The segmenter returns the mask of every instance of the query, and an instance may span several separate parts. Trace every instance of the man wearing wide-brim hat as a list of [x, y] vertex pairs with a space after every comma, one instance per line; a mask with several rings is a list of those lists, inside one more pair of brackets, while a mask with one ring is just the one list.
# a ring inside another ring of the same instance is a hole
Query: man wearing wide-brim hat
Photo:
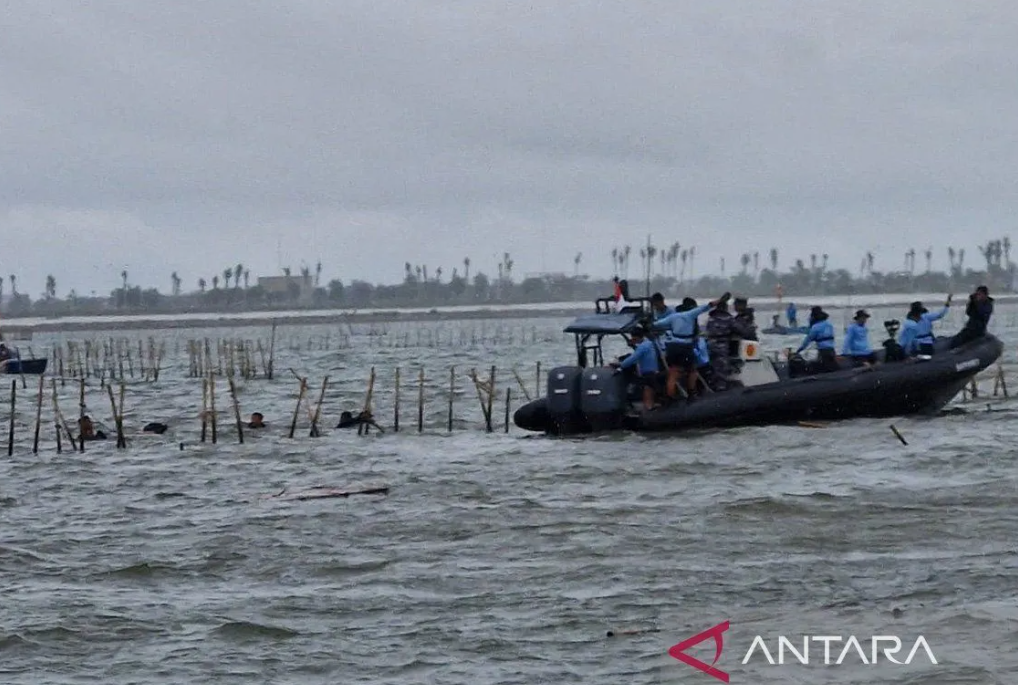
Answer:
[[933, 322], [945, 316], [949, 310], [953, 295], [948, 295], [942, 309], [935, 313], [930, 313], [921, 301], [912, 302], [901, 331], [898, 342], [909, 356], [918, 356], [922, 358], [927, 358], [933, 355], [935, 339], [932, 330]]
[[869, 341], [869, 333], [866, 324], [870, 316], [865, 310], [861, 309], [856, 311], [852, 324], [847, 328], [842, 348], [842, 356], [847, 357], [857, 366], [864, 365], [868, 366], [876, 363], [876, 355]]

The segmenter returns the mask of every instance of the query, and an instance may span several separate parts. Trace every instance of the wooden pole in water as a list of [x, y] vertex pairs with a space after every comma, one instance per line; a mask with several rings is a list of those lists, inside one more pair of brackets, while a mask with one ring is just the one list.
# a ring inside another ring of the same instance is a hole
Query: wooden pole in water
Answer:
[[277, 325], [274, 319], [272, 323], [269, 352], [269, 357], [266, 375], [268, 380], [272, 380], [274, 375], [274, 353]]
[[419, 372], [419, 389], [418, 398], [419, 402], [418, 411], [418, 431], [419, 433], [423, 431], [424, 404], [424, 389], [425, 373], [424, 368], [422, 365]]
[[62, 453], [62, 448], [60, 428], [59, 410], [56, 386], [56, 378], [51, 379], [52, 387], [52, 401], [54, 413], [54, 424], [56, 436], [56, 445], [58, 454]]
[[455, 366], [450, 368], [450, 382], [448, 402], [448, 417], [447, 428], [448, 432], [452, 432], [453, 428], [454, 403], [455, 381]]
[[535, 393], [535, 397], [541, 397], [541, 362], [537, 360], [536, 365], [536, 376]]
[[400, 395], [400, 367], [397, 366], [395, 370], [395, 387], [394, 416], [394, 432], [399, 432]]
[[[320, 433], [318, 425], [321, 415], [321, 411], [329, 381], [329, 377], [327, 375], [323, 381], [323, 382], [319, 397], [317, 402], [315, 411], [311, 422], [310, 437], [319, 437]], [[372, 368], [371, 379], [372, 387], [374, 380], [374, 368]]]
[[33, 444], [33, 454], [37, 454], [40, 436], [41, 426], [41, 417], [44, 389], [44, 376], [40, 375], [39, 389], [37, 403], [37, 411]]
[[206, 442], [208, 417], [208, 378], [202, 378], [202, 393], [203, 391], [201, 418], [201, 437], [200, 439], [202, 443]]
[[210, 420], [211, 424], [211, 442], [216, 445], [217, 442], [217, 413], [215, 403], [215, 376], [210, 374], [209, 381]]
[[[86, 408], [85, 399], [85, 385], [86, 381], [83, 377], [79, 382], [79, 428], [81, 424], [81, 420], [85, 415]], [[83, 453], [85, 450], [85, 439], [79, 429], [79, 451]]]
[[506, 387], [505, 413], [504, 432], [509, 433], [510, 421], [511, 392], [510, 387]]
[[488, 388], [488, 395], [485, 416], [486, 414], [486, 428], [487, 432], [493, 432], [493, 423], [492, 419], [493, 403], [495, 392], [496, 367], [492, 364], [490, 372], [490, 376]]
[[112, 387], [112, 385], [106, 385], [107, 389], [115, 424], [117, 425], [117, 447], [120, 448], [120, 434], [119, 423], [117, 419], [118, 415], [117, 406]]
[[12, 380], [11, 391], [10, 416], [9, 423], [8, 448], [8, 456], [12, 456], [13, 452], [15, 435], [15, 417], [17, 380]]
[[122, 381], [120, 384], [119, 401], [119, 406], [116, 419], [117, 439], [117, 448], [127, 448], [126, 438], [124, 432], [123, 415], [125, 400], [125, 385]]
[[242, 422], [238, 399], [233, 378], [230, 378], [228, 382], [231, 394], [238, 434], [239, 445], [244, 443], [243, 430], [243, 422]]
[[529, 393], [523, 381], [515, 367], [513, 367], [512, 372], [526, 400], [529, 402], [531, 398]]
[[304, 378], [300, 378], [300, 384], [299, 393], [292, 420], [289, 433], [289, 438], [293, 439], [295, 432], [301, 406], [307, 386], [307, 380]]

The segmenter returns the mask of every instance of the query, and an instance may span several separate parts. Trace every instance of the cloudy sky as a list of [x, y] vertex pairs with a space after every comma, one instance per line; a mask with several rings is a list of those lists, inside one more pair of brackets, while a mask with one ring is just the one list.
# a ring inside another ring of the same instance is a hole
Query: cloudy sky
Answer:
[[856, 269], [865, 249], [877, 251], [877, 269], [899, 268], [905, 248], [935, 246], [935, 266], [946, 266], [946, 245], [966, 246], [974, 263], [977, 242], [1008, 233], [1018, 219], [1018, 2], [1000, 1], [827, 2], [767, 1], [496, 2], [488, 0], [324, 0], [172, 2], [34, 0], [4, 3], [0, 31], [0, 274], [17, 274], [21, 291], [40, 294], [47, 273], [56, 275], [59, 293], [111, 290], [125, 267], [134, 283], [166, 289], [175, 269], [187, 288], [237, 262], [262, 275], [322, 259], [325, 278], [397, 281], [405, 261], [443, 267], [447, 277], [466, 255], [490, 274], [503, 250], [513, 254], [516, 274], [569, 269], [578, 251], [586, 272], [606, 274], [612, 246], [644, 241], [698, 246], [698, 271], [715, 270], [726, 253], [730, 271], [742, 251], [780, 247], [783, 262], [827, 251], [833, 264]]

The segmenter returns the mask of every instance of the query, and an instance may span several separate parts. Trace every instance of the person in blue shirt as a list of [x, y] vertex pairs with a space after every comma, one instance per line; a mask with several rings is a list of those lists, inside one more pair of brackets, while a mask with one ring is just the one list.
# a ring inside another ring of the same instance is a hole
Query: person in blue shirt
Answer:
[[877, 357], [869, 341], [869, 332], [866, 325], [870, 315], [864, 310], [860, 309], [856, 311], [853, 323], [847, 328], [842, 348], [842, 355], [849, 358], [855, 366], [864, 365], [869, 366], [877, 362]]
[[610, 365], [623, 371], [630, 371], [633, 382], [642, 389], [642, 397], [644, 408], [649, 410], [655, 407], [655, 396], [654, 389], [655, 381], [660, 370], [658, 359], [659, 351], [654, 341], [647, 338], [645, 329], [641, 326], [637, 326], [631, 333], [631, 341], [634, 346], [633, 352], [620, 362], [614, 362]]
[[900, 334], [899, 342], [909, 356], [915, 356], [920, 355], [926, 357], [932, 356], [934, 352], [934, 343], [935, 339], [932, 330], [933, 322], [942, 318], [948, 313], [952, 298], [949, 294], [943, 307], [939, 312], [930, 313], [919, 300], [910, 304], [910, 308]]
[[[682, 308], [653, 322], [652, 329], [670, 331], [671, 339], [667, 341], [665, 351], [668, 368], [667, 395], [673, 399], [678, 396], [679, 375], [685, 374], [687, 396], [691, 398], [696, 393], [696, 369], [695, 345], [698, 329], [696, 317], [730, 298], [730, 293], [725, 293], [718, 299], [701, 306], [696, 306], [694, 301], [689, 298], [684, 299]], [[690, 308], [685, 308], [690, 302], [694, 305]]]
[[790, 302], [786, 309], [786, 314], [788, 321], [788, 325], [793, 328], [797, 327], [797, 310], [794, 302]]
[[823, 372], [838, 371], [838, 365], [835, 350], [834, 326], [830, 323], [828, 314], [818, 306], [812, 308], [809, 321], [810, 327], [806, 337], [795, 353], [797, 355], [806, 349], [811, 343], [816, 345], [818, 352], [819, 370]]
[[651, 307], [653, 319], [657, 320], [674, 312], [674, 308], [667, 306], [663, 294], [659, 292], [655, 292], [651, 297]]

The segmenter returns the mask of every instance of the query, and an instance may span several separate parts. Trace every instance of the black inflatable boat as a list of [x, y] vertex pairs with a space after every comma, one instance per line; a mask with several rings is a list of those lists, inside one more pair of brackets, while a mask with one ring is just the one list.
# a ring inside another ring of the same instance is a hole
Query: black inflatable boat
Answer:
[[799, 376], [787, 362], [775, 362], [763, 356], [757, 343], [743, 342], [740, 354], [743, 364], [738, 378], [745, 386], [702, 395], [691, 402], [680, 400], [655, 410], [645, 411], [624, 375], [604, 365], [601, 343], [606, 336], [627, 335], [645, 315], [640, 309], [620, 314], [599, 313], [579, 318], [564, 330], [575, 334], [579, 365], [554, 368], [548, 374], [547, 395], [520, 407], [514, 414], [515, 424], [523, 429], [551, 434], [573, 434], [617, 430], [672, 432], [694, 429], [789, 423], [805, 420], [838, 420], [865, 417], [884, 417], [937, 412], [953, 399], [973, 377], [996, 362], [1003, 352], [1003, 343], [989, 334], [952, 351], [948, 339], [938, 341], [932, 358], [879, 364], [855, 369], [847, 365], [837, 371]]

